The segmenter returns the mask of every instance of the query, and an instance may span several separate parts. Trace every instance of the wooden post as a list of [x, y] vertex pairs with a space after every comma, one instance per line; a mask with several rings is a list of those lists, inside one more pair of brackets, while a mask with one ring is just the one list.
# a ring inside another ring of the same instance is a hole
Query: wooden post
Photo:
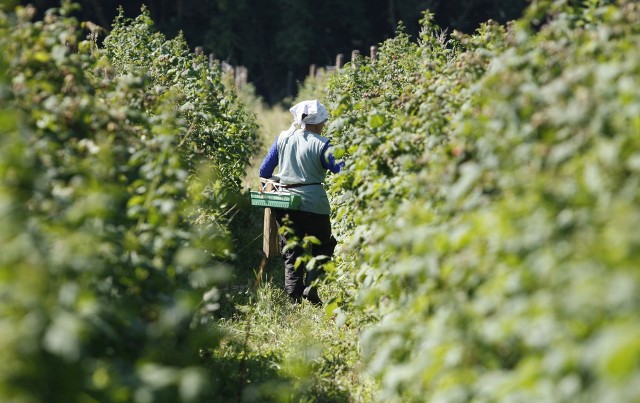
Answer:
[[316, 74], [316, 65], [311, 63], [309, 71], [309, 76], [311, 79], [315, 78]]
[[203, 53], [203, 47], [201, 46], [196, 46], [195, 48], [195, 52], [196, 56], [202, 55]]
[[335, 66], [338, 71], [342, 68], [343, 64], [344, 55], [342, 54], [338, 54], [336, 57], [336, 64]]
[[[263, 251], [267, 259], [274, 257], [280, 256], [278, 233], [277, 224], [275, 219], [275, 215], [269, 207], [265, 208], [263, 228]], [[273, 184], [260, 177], [261, 181], [267, 182], [263, 190], [267, 192], [273, 190]]]
[[351, 67], [354, 69], [356, 69], [356, 60], [359, 54], [360, 54], [359, 50], [354, 50], [352, 51], [351, 60]]
[[266, 257], [269, 258], [280, 256], [280, 255], [277, 224], [275, 219], [275, 215], [270, 208], [265, 208], [264, 220], [263, 233], [263, 251]]
[[235, 69], [234, 73], [235, 81], [236, 88], [242, 88], [247, 82], [247, 75], [248, 75], [246, 67], [242, 66], [236, 66]]
[[373, 45], [370, 48], [370, 57], [371, 61], [376, 61], [377, 59], [377, 46]]
[[236, 66], [234, 71], [235, 83], [236, 88], [240, 89], [244, 86], [245, 82], [245, 70], [244, 66]]

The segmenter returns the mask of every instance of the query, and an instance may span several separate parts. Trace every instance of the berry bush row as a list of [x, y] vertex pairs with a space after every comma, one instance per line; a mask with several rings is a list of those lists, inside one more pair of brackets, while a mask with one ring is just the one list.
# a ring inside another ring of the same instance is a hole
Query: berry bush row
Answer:
[[219, 338], [209, 322], [217, 304], [217, 288], [228, 269], [219, 262], [228, 257], [230, 248], [225, 216], [236, 193], [255, 140], [255, 122], [241, 108], [232, 90], [221, 85], [221, 72], [209, 69], [207, 61], [190, 53], [182, 39], [167, 40], [155, 31], [146, 11], [134, 21], [119, 18], [101, 46], [95, 40], [100, 28], [73, 19], [75, 5], [65, 0], [59, 9], [49, 10], [42, 20], [34, 20], [35, 9], [21, 6], [11, 13], [0, 13], [0, 354], [4, 358], [0, 376], [0, 401], [211, 401], [215, 393], [198, 350], [217, 345]]
[[414, 42], [401, 32], [381, 45], [378, 61], [360, 58], [327, 80], [323, 96], [333, 113], [329, 133], [347, 164], [344, 171], [330, 180], [335, 228], [341, 244], [332, 276], [343, 290], [329, 307], [341, 311], [348, 325], [365, 327], [360, 345], [368, 370], [380, 380], [382, 401], [632, 401], [640, 398], [639, 254], [640, 190], [640, 8], [635, 1], [593, 1], [582, 2], [534, 1], [522, 18], [505, 27], [489, 22], [472, 35], [441, 32], [427, 12], [420, 37]]

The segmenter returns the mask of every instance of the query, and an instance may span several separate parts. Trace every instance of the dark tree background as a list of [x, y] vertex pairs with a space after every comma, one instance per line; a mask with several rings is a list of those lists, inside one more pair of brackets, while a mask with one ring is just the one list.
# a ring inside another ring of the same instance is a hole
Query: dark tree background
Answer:
[[[190, 47], [203, 46], [205, 53], [212, 53], [219, 59], [234, 65], [243, 65], [248, 68], [250, 81], [255, 85], [258, 93], [269, 103], [278, 102], [295, 90], [293, 81], [305, 78], [311, 64], [319, 66], [334, 64], [337, 53], [344, 53], [347, 62], [352, 50], [360, 50], [362, 54], [368, 54], [369, 47], [395, 35], [398, 21], [403, 21], [408, 34], [416, 36], [423, 11], [428, 9], [435, 14], [436, 23], [445, 29], [472, 32], [481, 23], [490, 19], [503, 23], [519, 17], [527, 4], [527, 0], [327, 0], [319, 1], [295, 0], [79, 0], [82, 10], [77, 18], [91, 21], [109, 30], [119, 6], [123, 7], [125, 16], [133, 18], [139, 15], [142, 4], [147, 6], [158, 30], [170, 38], [182, 31]], [[24, 4], [33, 4], [40, 12], [59, 5], [59, 0], [20, 1]]]

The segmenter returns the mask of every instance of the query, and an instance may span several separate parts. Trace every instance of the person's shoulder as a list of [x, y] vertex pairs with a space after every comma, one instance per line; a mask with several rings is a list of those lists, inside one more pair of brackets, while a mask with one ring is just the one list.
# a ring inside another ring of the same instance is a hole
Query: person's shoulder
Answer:
[[282, 138], [285, 138], [290, 136], [294, 134], [297, 131], [294, 129], [287, 129], [289, 130], [285, 130], [281, 131], [278, 137], [278, 140]]
[[306, 131], [306, 133], [307, 133], [314, 138], [323, 143], [327, 143], [329, 140], [330, 139], [326, 137], [316, 133], [310, 131]]

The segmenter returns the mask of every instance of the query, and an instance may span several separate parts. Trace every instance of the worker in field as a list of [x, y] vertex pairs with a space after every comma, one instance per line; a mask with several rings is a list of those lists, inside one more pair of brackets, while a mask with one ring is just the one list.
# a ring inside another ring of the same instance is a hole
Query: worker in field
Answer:
[[308, 271], [302, 263], [296, 270], [295, 261], [304, 253], [301, 245], [285, 250], [284, 246], [293, 239], [301, 243], [304, 236], [314, 236], [320, 241], [320, 245], [313, 245], [312, 255], [331, 257], [336, 245], [336, 241], [332, 234], [330, 219], [330, 204], [323, 184], [327, 170], [337, 174], [344, 164], [335, 161], [329, 139], [321, 135], [328, 117], [328, 111], [318, 100], [307, 100], [297, 104], [290, 109], [293, 116], [293, 124], [288, 130], [281, 132], [270, 148], [260, 168], [260, 177], [266, 179], [277, 178], [273, 176], [276, 165], [279, 169], [277, 177], [282, 187], [302, 198], [296, 209], [272, 209], [279, 228], [285, 226], [293, 231], [281, 233], [279, 239], [285, 265], [285, 289], [293, 303], [300, 303], [303, 298], [316, 305], [322, 305], [314, 281], [318, 278], [320, 269], [316, 267]]

